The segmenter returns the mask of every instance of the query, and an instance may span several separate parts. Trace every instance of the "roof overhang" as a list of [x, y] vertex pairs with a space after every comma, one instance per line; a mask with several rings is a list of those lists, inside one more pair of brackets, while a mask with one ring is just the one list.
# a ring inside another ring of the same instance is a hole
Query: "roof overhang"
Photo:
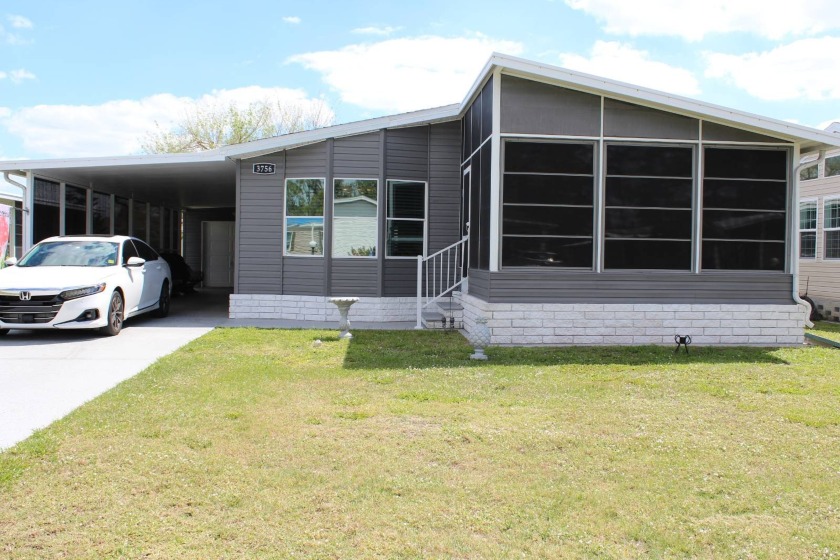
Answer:
[[235, 206], [236, 164], [221, 154], [199, 153], [195, 154], [175, 154], [105, 158], [82, 158], [51, 160], [9, 161], [0, 162], [0, 170], [20, 174], [31, 172], [40, 177], [92, 188], [121, 196], [177, 208], [207, 208]]
[[470, 105], [490, 76], [496, 72], [538, 81], [670, 112], [738, 128], [798, 144], [802, 153], [814, 152], [823, 149], [832, 149], [840, 147], [840, 136], [834, 133], [737, 110], [647, 88], [546, 64], [531, 61], [494, 52], [459, 107], [462, 114]]

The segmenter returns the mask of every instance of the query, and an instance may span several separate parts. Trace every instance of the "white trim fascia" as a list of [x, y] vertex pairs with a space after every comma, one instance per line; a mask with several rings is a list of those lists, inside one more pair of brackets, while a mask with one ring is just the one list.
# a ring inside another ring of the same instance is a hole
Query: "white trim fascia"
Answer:
[[387, 128], [396, 128], [455, 120], [460, 117], [458, 104], [382, 117], [321, 128], [228, 146], [218, 149], [219, 153], [229, 158], [236, 159], [247, 159], [261, 156], [274, 152], [298, 147], [309, 144], [317, 143], [332, 138], [352, 136], [376, 131]]
[[90, 167], [110, 167], [119, 166], [181, 164], [215, 162], [224, 162], [227, 158], [214, 151], [197, 153], [181, 154], [166, 154], [107, 157], [50, 159], [36, 160], [0, 161], [0, 171], [6, 171], [77, 168]]

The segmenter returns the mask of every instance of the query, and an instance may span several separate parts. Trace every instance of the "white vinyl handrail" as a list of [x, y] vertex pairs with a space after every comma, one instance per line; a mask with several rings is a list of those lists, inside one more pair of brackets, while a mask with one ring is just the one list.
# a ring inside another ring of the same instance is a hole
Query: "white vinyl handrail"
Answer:
[[464, 282], [464, 266], [467, 261], [466, 249], [469, 236], [464, 236], [461, 240], [427, 257], [418, 254], [417, 261], [417, 318], [416, 329], [422, 329], [422, 313], [424, 309], [446, 295], [451, 293]]

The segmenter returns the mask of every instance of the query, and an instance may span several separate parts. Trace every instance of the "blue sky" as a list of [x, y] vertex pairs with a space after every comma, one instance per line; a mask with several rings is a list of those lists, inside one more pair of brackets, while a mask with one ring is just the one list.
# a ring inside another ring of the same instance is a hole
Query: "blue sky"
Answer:
[[600, 0], [356, 2], [319, 1], [295, 2], [244, 0], [238, 2], [5, 0], [0, 3], [0, 160], [139, 154], [141, 137], [156, 126], [171, 127], [191, 103], [243, 102], [271, 95], [298, 104], [322, 103], [338, 123], [460, 101], [492, 50], [575, 69], [805, 125], [823, 127], [840, 117], [840, 15], [835, 0], [693, 0]]

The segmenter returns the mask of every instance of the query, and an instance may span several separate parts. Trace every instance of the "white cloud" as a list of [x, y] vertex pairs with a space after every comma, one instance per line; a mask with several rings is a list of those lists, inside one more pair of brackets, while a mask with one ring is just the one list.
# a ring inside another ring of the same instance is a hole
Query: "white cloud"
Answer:
[[493, 50], [515, 55], [522, 52], [522, 44], [512, 41], [494, 40], [481, 35], [471, 37], [449, 38], [433, 36], [394, 39], [373, 43], [350, 45], [339, 50], [312, 52], [290, 57], [287, 62], [297, 63], [321, 73], [324, 81], [338, 91], [343, 101], [376, 111], [404, 112], [460, 102]]
[[837, 10], [836, 0], [810, 0], [806, 3], [787, 0], [631, 0], [564, 0], [572, 8], [586, 12], [602, 22], [605, 31], [612, 34], [671, 36], [678, 36], [690, 41], [696, 41], [711, 33], [744, 32], [772, 39], [778, 39], [791, 35], [810, 35], [840, 28], [840, 10]]
[[562, 66], [575, 70], [633, 84], [682, 95], [696, 95], [700, 93], [698, 81], [690, 71], [653, 60], [647, 51], [638, 50], [626, 44], [615, 42], [598, 41], [593, 45], [589, 58], [572, 53], [559, 54]]
[[36, 77], [34, 74], [24, 69], [18, 69], [16, 70], [12, 70], [8, 75], [11, 81], [15, 84], [21, 84], [24, 80], [35, 79]]
[[705, 73], [707, 77], [724, 79], [757, 98], [775, 101], [795, 99], [816, 100], [840, 99], [840, 58], [837, 54], [840, 50], [840, 37], [824, 37], [811, 39], [804, 39], [763, 52], [757, 52], [735, 55], [720, 53], [708, 53], [704, 55], [707, 67]]
[[385, 26], [381, 27], [373, 26], [367, 26], [369, 27], [356, 28], [352, 30], [353, 33], [360, 34], [375, 35], [384, 36], [388, 36], [401, 29], [401, 27]]
[[23, 16], [19, 15], [8, 15], [7, 18], [13, 28], [20, 29], [29, 29], [33, 28], [33, 23], [27, 18]]
[[301, 19], [300, 17], [296, 16], [287, 16], [282, 18], [283, 21], [290, 24], [300, 24], [302, 20]]
[[155, 95], [138, 100], [116, 100], [97, 105], [40, 105], [0, 114], [0, 123], [13, 135], [21, 138], [25, 150], [40, 157], [77, 157], [132, 154], [138, 153], [143, 136], [155, 129], [155, 123], [166, 129], [175, 125], [196, 102], [204, 106], [222, 105], [233, 103], [242, 106], [268, 97], [292, 104], [322, 104], [321, 100], [308, 98], [303, 91], [283, 88], [267, 88], [251, 86], [228, 90], [216, 90], [197, 99], [176, 96], [167, 93]]

